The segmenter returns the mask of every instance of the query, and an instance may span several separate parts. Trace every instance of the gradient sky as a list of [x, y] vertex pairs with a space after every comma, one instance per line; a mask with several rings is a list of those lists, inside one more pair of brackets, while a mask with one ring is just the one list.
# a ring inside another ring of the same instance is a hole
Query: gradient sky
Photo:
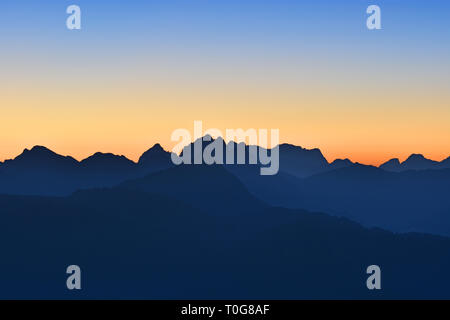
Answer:
[[[205, 128], [279, 128], [281, 141], [312, 148], [319, 147], [329, 161], [345, 157], [368, 164], [379, 164], [393, 157], [403, 160], [411, 153], [422, 153], [431, 159], [442, 160], [450, 155], [450, 1], [424, 0], [363, 1], [216, 0], [155, 1], [45, 0], [36, 1], [1, 0], [0, 8], [0, 160], [15, 157], [25, 148], [42, 144], [61, 154], [70, 154], [80, 160], [97, 151], [124, 154], [133, 160], [158, 141], [168, 150], [177, 143], [169, 141], [172, 131], [178, 128], [193, 130], [193, 120], [202, 120]], [[72, 4], [80, 5], [82, 12], [82, 31], [66, 30], [66, 7]], [[382, 15], [382, 30], [369, 31], [366, 27], [366, 7], [371, 4], [380, 5]]]

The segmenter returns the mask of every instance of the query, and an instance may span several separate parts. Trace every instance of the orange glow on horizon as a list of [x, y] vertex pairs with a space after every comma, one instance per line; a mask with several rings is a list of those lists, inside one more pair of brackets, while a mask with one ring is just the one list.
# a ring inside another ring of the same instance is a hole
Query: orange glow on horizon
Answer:
[[229, 83], [220, 87], [210, 86], [205, 88], [204, 84], [190, 84], [174, 87], [162, 84], [146, 83], [139, 84], [107, 83], [97, 87], [95, 83], [83, 83], [74, 87], [64, 84], [26, 84], [21, 90], [17, 84], [0, 83], [6, 90], [0, 97], [2, 111], [0, 135], [0, 160], [11, 159], [35, 145], [43, 145], [60, 154], [72, 156], [80, 160], [100, 151], [124, 155], [135, 162], [144, 151], [158, 142], [169, 151], [177, 143], [170, 141], [171, 133], [177, 128], [185, 128], [192, 132], [194, 120], [202, 120], [204, 128], [233, 129], [280, 129], [280, 143], [286, 142], [306, 148], [319, 148], [330, 163], [337, 158], [345, 158], [365, 164], [378, 165], [392, 158], [404, 160], [412, 153], [420, 153], [428, 158], [440, 161], [450, 156], [450, 93], [442, 88], [429, 87], [415, 90], [411, 88], [385, 88], [382, 95], [374, 96], [371, 90], [344, 85], [333, 87], [312, 84], [301, 87], [242, 86]]

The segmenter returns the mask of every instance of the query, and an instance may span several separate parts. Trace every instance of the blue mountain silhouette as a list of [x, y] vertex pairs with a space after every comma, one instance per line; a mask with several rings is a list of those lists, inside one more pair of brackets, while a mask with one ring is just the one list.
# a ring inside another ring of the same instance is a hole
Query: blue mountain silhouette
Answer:
[[398, 172], [410, 170], [418, 170], [439, 169], [450, 168], [450, 162], [449, 158], [446, 159], [440, 162], [431, 160], [426, 158], [421, 154], [411, 154], [405, 161], [401, 163], [397, 158], [392, 159], [381, 165], [380, 168], [389, 171]]
[[414, 171], [407, 171], [398, 173], [385, 171], [379, 168], [361, 165], [357, 165], [350, 167], [344, 168], [323, 173], [300, 180], [288, 189], [281, 190], [282, 196], [275, 195], [268, 187], [262, 189], [262, 182], [253, 190], [251, 185], [247, 185], [250, 190], [259, 191], [258, 196], [273, 205], [323, 211], [355, 220], [367, 226], [377, 226], [400, 232], [415, 231], [450, 235], [450, 199], [447, 195], [450, 188], [450, 169]]
[[305, 177], [326, 170], [329, 165], [328, 161], [324, 157], [319, 149], [307, 149], [289, 144], [282, 144], [279, 146], [280, 158], [280, 163], [282, 163], [281, 170], [284, 172], [297, 177]]
[[[0, 165], [0, 193], [10, 195], [0, 195], [0, 239], [3, 263], [0, 267], [0, 298], [83, 298], [224, 299], [377, 298], [449, 298], [450, 238], [411, 232], [413, 231], [450, 235], [450, 201], [448, 194], [450, 183], [450, 169], [420, 170], [418, 163], [430, 163], [415, 155], [406, 163], [417, 168], [400, 172], [339, 160], [329, 164], [318, 149], [308, 150], [290, 145], [280, 145], [280, 173], [261, 177], [258, 164], [228, 165], [172, 165], [169, 153], [157, 144], [143, 154], [137, 163], [113, 154], [97, 153], [82, 161], [59, 155], [43, 147], [35, 147]], [[76, 296], [64, 288], [59, 275], [72, 263], [79, 264], [88, 276], [88, 285]], [[365, 289], [366, 267], [375, 263], [384, 269], [382, 293]], [[221, 142], [223, 147], [237, 149], [239, 144]], [[247, 157], [251, 148], [241, 144]], [[378, 227], [402, 233], [398, 234], [383, 230]], [[446, 165], [448, 159], [436, 165]]]
[[[345, 159], [337, 159], [332, 162], [329, 167], [327, 171], [337, 169], [348, 167], [349, 167], [355, 164], [352, 161], [347, 158]], [[326, 170], [321, 170], [324, 171]]]
[[[449, 186], [448, 169], [444, 169], [450, 162], [449, 158], [439, 163], [415, 154], [402, 163], [392, 160], [378, 168], [338, 159], [329, 164], [318, 149], [309, 150], [288, 144], [282, 144], [277, 147], [280, 154], [280, 172], [273, 176], [260, 176], [260, 164], [248, 164], [250, 146], [233, 142], [226, 143], [220, 138], [216, 140], [209, 137], [202, 144], [202, 151], [213, 141], [218, 141], [224, 150], [231, 148], [235, 151], [233, 161], [237, 163], [237, 149], [243, 147], [245, 152], [245, 164], [216, 166], [196, 165], [174, 166], [171, 161], [171, 154], [157, 144], [145, 152], [136, 164], [124, 157], [106, 153], [97, 153], [80, 162], [71, 157], [59, 155], [44, 147], [38, 146], [24, 152], [14, 159], [5, 161], [0, 167], [0, 194], [67, 196], [80, 189], [117, 186], [121, 185], [130, 189], [157, 193], [168, 196], [177, 193], [177, 198], [197, 207], [211, 208], [217, 203], [223, 204], [216, 208], [217, 212], [238, 212], [240, 208], [247, 212], [252, 207], [259, 208], [262, 202], [268, 205], [319, 211], [346, 217], [368, 226], [376, 226], [399, 232], [417, 231], [445, 235], [450, 235], [449, 201], [446, 192]], [[243, 192], [249, 192], [254, 200], [248, 203], [242, 199]], [[193, 202], [199, 192], [203, 195], [201, 201]]]
[[10, 168], [13, 170], [55, 170], [53, 169], [62, 170], [70, 170], [76, 167], [78, 163], [75, 159], [69, 156], [63, 156], [59, 155], [43, 146], [35, 146], [30, 150], [26, 149], [18, 156], [13, 160], [5, 160], [3, 168], [5, 169]]
[[34, 146], [31, 150], [25, 149], [22, 154], [11, 160], [6, 160], [1, 167], [0, 174], [0, 193], [31, 195], [68, 195], [79, 189], [97, 187], [113, 186], [126, 180], [143, 176], [149, 173], [171, 167], [170, 153], [162, 149], [159, 145], [156, 145], [142, 155], [139, 162], [135, 163], [123, 156], [98, 152], [80, 162], [69, 156], [62, 156], [42, 146]]
[[402, 171], [402, 166], [398, 158], [393, 158], [386, 162], [381, 165], [380, 165], [379, 169], [380, 168], [387, 171], [398, 172]]
[[104, 153], [98, 152], [93, 155], [85, 159], [80, 162], [80, 167], [85, 169], [90, 170], [97, 172], [109, 172], [114, 171], [119, 172], [129, 170], [133, 170], [135, 163], [128, 159], [124, 156], [120, 156], [109, 153]]
[[166, 169], [173, 166], [170, 155], [171, 153], [164, 150], [161, 145], [157, 143], [151, 148], [142, 154], [138, 162], [139, 166], [145, 170], [143, 171], [151, 172]]

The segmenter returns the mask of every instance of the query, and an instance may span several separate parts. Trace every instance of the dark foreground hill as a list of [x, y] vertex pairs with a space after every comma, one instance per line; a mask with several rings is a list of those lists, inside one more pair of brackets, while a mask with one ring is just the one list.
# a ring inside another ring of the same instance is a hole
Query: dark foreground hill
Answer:
[[[214, 298], [233, 299], [371, 298], [449, 298], [450, 239], [418, 234], [395, 234], [377, 229], [370, 230], [348, 220], [304, 211], [261, 206], [256, 213], [225, 216], [212, 210], [199, 210], [192, 207], [203, 200], [200, 196], [189, 205], [176, 199], [176, 192], [170, 196], [121, 188], [80, 191], [68, 197], [0, 196], [0, 243], [2, 255], [0, 270], [0, 298], [95, 298], [210, 299]], [[68, 291], [65, 286], [67, 265], [78, 264], [82, 270], [82, 291]], [[366, 287], [366, 267], [373, 264], [380, 265], [382, 272], [382, 291], [369, 291]], [[238, 202], [228, 204], [238, 207]]]

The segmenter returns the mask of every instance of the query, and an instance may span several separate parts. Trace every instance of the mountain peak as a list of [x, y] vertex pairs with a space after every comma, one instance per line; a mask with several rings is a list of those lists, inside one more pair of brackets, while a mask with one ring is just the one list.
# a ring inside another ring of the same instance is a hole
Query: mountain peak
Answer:
[[403, 162], [414, 160], [429, 160], [427, 159], [421, 154], [412, 154]]
[[165, 151], [162, 146], [158, 143], [154, 144], [149, 150], [150, 152], [150, 150], [155, 151], [162, 151], [166, 152]]
[[385, 171], [389, 171], [396, 172], [401, 171], [402, 167], [401, 166], [400, 160], [398, 158], [394, 158], [392, 159], [391, 159], [379, 166], [379, 168], [385, 170]]
[[156, 143], [149, 149], [143, 153], [143, 155], [148, 154], [154, 154], [163, 153], [167, 153], [167, 151], [159, 144], [161, 143]]
[[[31, 151], [50, 151], [50, 152], [52, 151], [44, 146], [38, 145], [36, 145], [32, 147]], [[25, 150], [27, 150], [26, 148]]]
[[15, 158], [15, 160], [25, 158], [31, 158], [29, 157], [37, 158], [35, 157], [40, 158], [46, 157], [50, 158], [63, 157], [63, 156], [57, 154], [51, 150], [43, 146], [35, 145], [37, 146], [32, 147], [31, 150], [27, 149], [27, 148], [23, 150], [22, 154], [21, 154]]
[[5, 161], [5, 164], [12, 165], [31, 166], [30, 168], [35, 165], [38, 166], [54, 166], [65, 165], [72, 166], [78, 163], [75, 159], [69, 156], [62, 156], [43, 146], [36, 145], [30, 150], [25, 148], [22, 153], [18, 156], [12, 160]]
[[344, 159], [336, 159], [330, 164], [330, 168], [333, 169], [338, 169], [348, 167], [354, 165], [354, 164], [350, 159], [346, 158]]
[[397, 164], [400, 164], [400, 162], [399, 158], [393, 158], [389, 160], [385, 163]]
[[323, 171], [329, 165], [319, 148], [307, 149], [300, 146], [296, 146], [288, 143], [279, 144], [280, 162], [282, 165], [281, 170], [291, 175], [302, 178]]
[[134, 166], [134, 162], [122, 155], [116, 155], [112, 153], [108, 153], [96, 152], [96, 153], [85, 159], [81, 161], [81, 166], [88, 169], [95, 170], [116, 170], [129, 169]]
[[154, 164], [156, 163], [160, 165], [168, 164], [170, 160], [170, 152], [166, 151], [159, 143], [156, 143], [149, 149], [143, 153], [140, 157], [138, 161], [139, 164]]
[[431, 169], [435, 167], [438, 163], [438, 162], [426, 158], [421, 154], [412, 154], [401, 164], [404, 169], [409, 170], [420, 170]]
[[122, 155], [116, 155], [112, 153], [108, 153], [96, 152], [96, 153], [87, 158], [83, 160], [82, 159], [82, 163], [93, 161], [102, 161], [115, 160], [119, 160], [129, 162], [133, 162], [130, 160]]
[[30, 150], [26, 148], [23, 150], [22, 154], [17, 157], [19, 157], [22, 155], [53, 155], [57, 155], [56, 153], [46, 147], [38, 145], [34, 146], [30, 149]]
[[412, 163], [437, 163], [437, 162], [426, 158], [421, 154], [412, 154], [401, 164]]
[[336, 159], [330, 164], [345, 164], [350, 165], [354, 163], [350, 160], [351, 159], [346, 158], [344, 159]]

